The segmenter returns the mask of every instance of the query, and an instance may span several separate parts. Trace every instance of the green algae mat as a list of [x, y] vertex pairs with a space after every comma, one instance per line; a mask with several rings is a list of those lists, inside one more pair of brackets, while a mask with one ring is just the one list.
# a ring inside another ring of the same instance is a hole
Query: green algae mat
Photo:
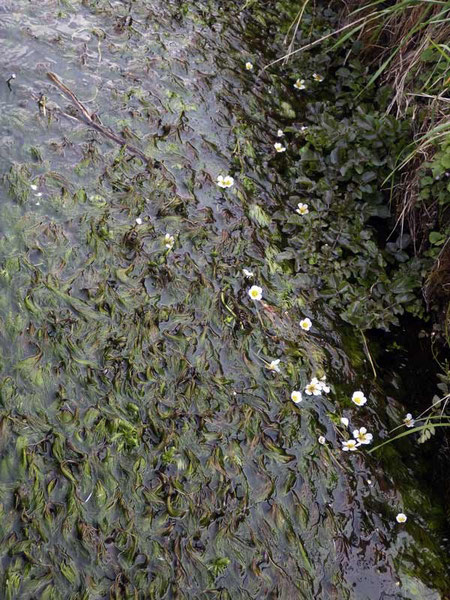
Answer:
[[[363, 223], [364, 203], [350, 213], [331, 189], [321, 188], [311, 170], [292, 176], [295, 126], [299, 137], [336, 101], [327, 85], [331, 66], [304, 55], [296, 78], [284, 79], [275, 69], [259, 75], [260, 68], [279, 54], [268, 47], [282, 25], [287, 28], [300, 7], [267, 2], [240, 2], [4, 0], [0, 9], [3, 57], [0, 78], [17, 77], [1, 85], [0, 304], [0, 598], [9, 600], [196, 599], [298, 599], [315, 600], [443, 599], [449, 588], [439, 504], [416, 481], [413, 460], [404, 459], [391, 444], [376, 455], [366, 451], [395, 424], [401, 424], [406, 410], [375, 375], [361, 334], [349, 316], [366, 312], [395, 319], [397, 303], [370, 305], [369, 299], [339, 309], [336, 292], [320, 284], [321, 272], [363, 269], [341, 253], [349, 244], [342, 223]], [[46, 76], [55, 72], [96, 121], [148, 157], [148, 162], [82, 121], [70, 101]], [[391, 121], [375, 132], [368, 121], [367, 136], [379, 148], [381, 138], [400, 135]], [[375, 193], [377, 172], [367, 177], [365, 193]], [[376, 248], [372, 233], [367, 229], [360, 244]]]

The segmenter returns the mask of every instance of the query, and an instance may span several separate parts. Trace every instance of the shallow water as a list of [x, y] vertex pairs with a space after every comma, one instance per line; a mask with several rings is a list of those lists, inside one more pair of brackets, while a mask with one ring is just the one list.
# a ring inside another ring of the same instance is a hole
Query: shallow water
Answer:
[[[413, 469], [392, 450], [380, 464], [363, 451], [348, 456], [341, 451], [340, 416], [383, 435], [388, 414], [399, 416], [402, 410], [373, 378], [360, 341], [315, 296], [306, 276], [283, 272], [276, 259], [288, 244], [280, 221], [292, 214], [291, 184], [283, 178], [283, 159], [272, 151], [277, 129], [287, 123], [268, 101], [269, 81], [244, 70], [246, 59], [263, 64], [265, 57], [255, 51], [265, 42], [254, 13], [220, 2], [101, 1], [71, 2], [6, 0], [0, 10], [3, 57], [0, 81], [15, 73], [11, 86], [0, 84], [0, 167], [2, 173], [0, 239], [0, 418], [1, 587], [7, 598], [187, 598], [293, 598], [317, 599], [444, 598], [446, 569], [439, 535], [432, 532], [436, 509], [425, 491], [418, 491]], [[151, 167], [80, 122], [63, 115], [70, 103], [45, 76], [53, 71], [101, 121], [157, 162]], [[290, 401], [290, 392], [325, 374], [333, 388], [328, 396], [306, 396], [298, 407]], [[264, 294], [261, 304], [250, 301], [242, 268], [251, 268]], [[355, 389], [363, 389], [370, 402], [358, 410], [348, 399]], [[234, 175], [234, 187], [222, 191], [215, 182], [219, 173]], [[308, 315], [315, 324], [309, 333], [301, 332], [298, 321]], [[394, 515], [403, 510], [410, 516], [406, 526], [397, 526]], [[265, 366], [279, 357], [281, 373], [273, 373]], [[164, 234], [174, 235], [174, 249], [165, 249]], [[45, 94], [45, 114], [37, 102]]]

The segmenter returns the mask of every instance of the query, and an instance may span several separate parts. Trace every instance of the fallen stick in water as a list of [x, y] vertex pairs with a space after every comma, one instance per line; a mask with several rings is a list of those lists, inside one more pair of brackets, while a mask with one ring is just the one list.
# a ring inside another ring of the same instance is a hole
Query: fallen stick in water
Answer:
[[80, 121], [86, 123], [100, 133], [118, 144], [126, 148], [131, 152], [139, 157], [148, 165], [152, 165], [152, 160], [146, 156], [141, 150], [130, 144], [110, 130], [101, 124], [97, 123], [91, 116], [83, 104], [78, 99], [72, 91], [52, 72], [48, 72], [47, 76], [72, 103], [77, 110], [75, 117]]

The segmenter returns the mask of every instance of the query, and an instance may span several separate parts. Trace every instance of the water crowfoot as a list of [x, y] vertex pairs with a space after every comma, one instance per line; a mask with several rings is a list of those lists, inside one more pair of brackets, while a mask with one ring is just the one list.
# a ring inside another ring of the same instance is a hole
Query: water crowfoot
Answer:
[[300, 321], [300, 326], [304, 331], [308, 331], [311, 329], [312, 325], [312, 321], [308, 318], [305, 318]]
[[301, 402], [302, 400], [302, 394], [300, 391], [296, 390], [293, 390], [291, 394], [291, 399], [293, 402], [297, 404]]
[[350, 426], [349, 425], [349, 419], [345, 417], [342, 417], [340, 420], [341, 424], [345, 426], [346, 427]]
[[407, 516], [403, 513], [401, 512], [396, 515], [396, 521], [401, 524], [406, 522], [407, 520]]
[[350, 439], [350, 440], [342, 442], [342, 450], [345, 451], [355, 451], [359, 445], [354, 439]]
[[322, 392], [327, 393], [331, 392], [330, 391], [330, 387], [327, 385], [326, 380], [326, 375], [322, 376], [320, 381], [319, 384], [321, 386]]
[[165, 247], [169, 250], [171, 250], [173, 247], [175, 242], [174, 238], [175, 237], [166, 232], [164, 239]]
[[324, 79], [325, 78], [321, 75], [317, 73], [313, 73], [312, 77], [313, 77], [314, 80], [318, 82], [322, 82]]
[[220, 175], [217, 178], [217, 185], [222, 188], [229, 188], [233, 186], [234, 182], [234, 178], [228, 175], [224, 176]]
[[277, 133], [277, 137], [282, 137], [284, 136], [284, 132], [280, 129], [278, 129]]
[[296, 211], [297, 213], [301, 215], [305, 215], [309, 213], [309, 209], [307, 204], [303, 203], [298, 203], [298, 205]]
[[303, 90], [306, 89], [305, 80], [303, 79], [297, 79], [297, 80], [294, 85], [294, 89], [295, 88], [299, 90]]
[[318, 439], [319, 444], [324, 445], [326, 444], [326, 438], [323, 436], [319, 436]]
[[245, 65], [246, 70], [251, 71], [253, 70], [253, 64], [250, 62], [246, 62]]
[[280, 371], [279, 365], [281, 361], [280, 359], [276, 359], [272, 361], [267, 365], [267, 367], [268, 369], [279, 373]]
[[306, 387], [304, 392], [308, 395], [313, 395], [317, 396], [321, 394], [322, 392], [322, 386], [318, 379], [314, 377]]
[[245, 277], [249, 279], [253, 278], [254, 277], [254, 273], [251, 271], [244, 268], [242, 272]]
[[282, 153], [286, 151], [286, 149], [281, 143], [277, 142], [274, 145], [274, 147], [277, 153]]
[[410, 428], [414, 427], [415, 423], [415, 421], [413, 418], [411, 413], [408, 413], [404, 419], [403, 422], [406, 426], [406, 427]]
[[324, 380], [324, 378], [320, 381], [315, 377], [313, 377], [310, 382], [305, 389], [305, 393], [308, 395], [320, 395], [323, 393], [330, 393], [330, 388]]
[[353, 436], [359, 443], [360, 444], [369, 444], [371, 443], [373, 439], [373, 435], [371, 433], [367, 433], [367, 429], [365, 427], [361, 427], [359, 430], [357, 429], [353, 431]]
[[254, 285], [248, 290], [248, 294], [250, 298], [256, 301], [260, 301], [262, 298], [262, 288], [258, 286]]
[[357, 405], [358, 406], [363, 406], [367, 401], [367, 399], [362, 391], [355, 391], [353, 394], [351, 399], [353, 403]]

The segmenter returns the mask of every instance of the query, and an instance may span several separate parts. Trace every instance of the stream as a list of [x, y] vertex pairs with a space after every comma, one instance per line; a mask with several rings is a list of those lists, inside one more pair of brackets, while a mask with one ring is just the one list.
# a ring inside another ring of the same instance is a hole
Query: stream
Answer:
[[[300, 200], [285, 174], [290, 155], [288, 124], [301, 120], [301, 100], [291, 84], [285, 88], [286, 105], [279, 111], [270, 98], [274, 91], [261, 68], [274, 57], [263, 49], [274, 22], [283, 18], [283, 4], [210, 1], [152, 0], [3, 0], [0, 7], [0, 31], [3, 56], [0, 72], [0, 462], [0, 589], [5, 600], [268, 599], [345, 600], [415, 599], [444, 600], [450, 593], [441, 506], [425, 486], [421, 487], [414, 461], [391, 445], [378, 455], [363, 443], [355, 452], [342, 449], [354, 429], [366, 427], [378, 444], [407, 411], [381, 376], [375, 377], [363, 338], [318, 297], [306, 273], [284, 268], [290, 233], [283, 227], [306, 228], [308, 215], [294, 212]], [[68, 97], [48, 78], [48, 72], [56, 74], [96, 120], [148, 157], [148, 163], [76, 117]], [[350, 399], [360, 390], [368, 402], [359, 407]], [[291, 400], [292, 391], [302, 392], [301, 403]], [[397, 523], [397, 514], [406, 513], [407, 523]]]

